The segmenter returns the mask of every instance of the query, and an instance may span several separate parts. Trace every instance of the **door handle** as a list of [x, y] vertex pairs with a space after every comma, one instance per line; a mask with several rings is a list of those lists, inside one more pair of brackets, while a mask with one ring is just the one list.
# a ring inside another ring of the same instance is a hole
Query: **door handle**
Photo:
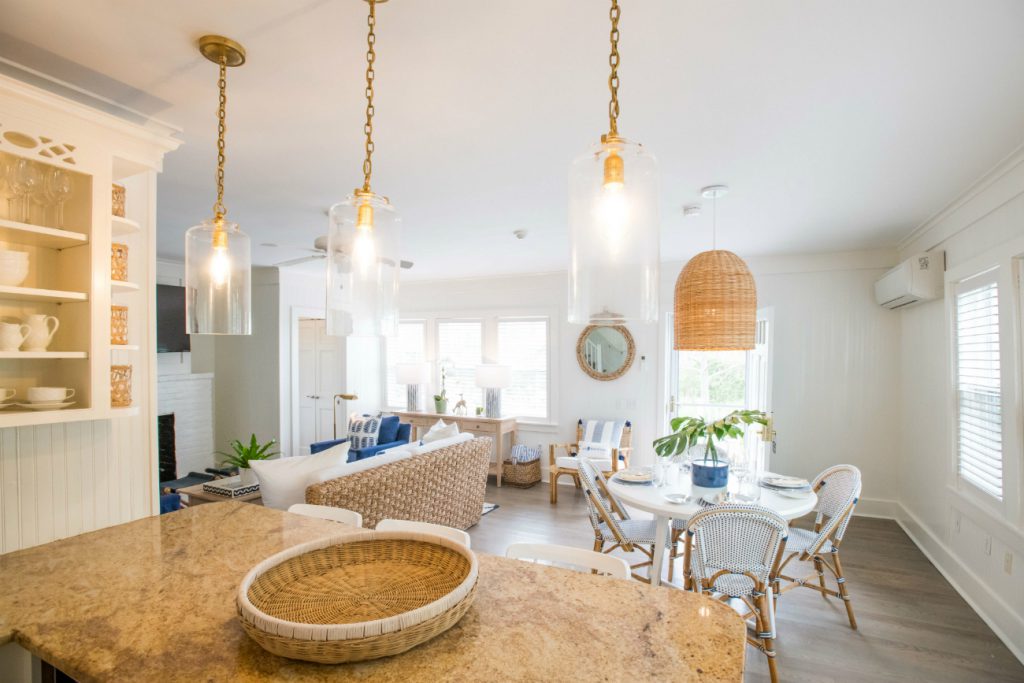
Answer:
[[319, 399], [319, 396], [313, 395], [307, 395], [306, 398], [315, 399]]

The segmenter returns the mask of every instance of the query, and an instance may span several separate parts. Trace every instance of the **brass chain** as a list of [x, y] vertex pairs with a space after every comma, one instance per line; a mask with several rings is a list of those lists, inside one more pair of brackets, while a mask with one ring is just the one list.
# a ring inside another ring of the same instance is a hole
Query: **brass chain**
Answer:
[[217, 185], [217, 199], [213, 206], [214, 217], [217, 222], [221, 222], [228, 211], [223, 203], [224, 189], [224, 183], [226, 116], [226, 75], [227, 67], [225, 55], [220, 61], [219, 78], [218, 82], [219, 92], [217, 158], [217, 169], [216, 173]]
[[619, 79], [618, 70], [620, 59], [618, 48], [618, 43], [620, 35], [618, 26], [621, 11], [617, 0], [611, 0], [611, 5], [609, 16], [611, 23], [610, 39], [611, 49], [609, 57], [610, 75], [608, 81], [611, 97], [609, 104], [609, 137], [618, 137], [617, 120], [620, 112], [618, 96]]
[[367, 60], [365, 97], [367, 102], [366, 107], [366, 120], [364, 125], [365, 141], [365, 156], [363, 164], [364, 181], [362, 189], [365, 192], [371, 192], [372, 156], [374, 149], [374, 143], [372, 138], [374, 109], [373, 99], [374, 95], [373, 83], [375, 75], [374, 67], [375, 57], [374, 43], [376, 38], [375, 31], [376, 18], [375, 13], [375, 0], [368, 0], [369, 7], [367, 44], [368, 48], [366, 55]]

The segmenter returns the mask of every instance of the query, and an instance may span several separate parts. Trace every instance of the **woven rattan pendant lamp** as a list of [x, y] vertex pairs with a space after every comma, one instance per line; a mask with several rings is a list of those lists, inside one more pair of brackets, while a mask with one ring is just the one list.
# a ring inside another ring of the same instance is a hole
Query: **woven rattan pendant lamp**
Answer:
[[733, 252], [717, 249], [717, 199], [727, 193], [728, 187], [721, 185], [703, 188], [702, 195], [713, 200], [713, 249], [699, 254], [692, 258], [682, 270], [676, 281], [674, 296], [674, 349], [696, 351], [745, 350], [754, 349], [757, 310], [755, 281], [744, 261]]

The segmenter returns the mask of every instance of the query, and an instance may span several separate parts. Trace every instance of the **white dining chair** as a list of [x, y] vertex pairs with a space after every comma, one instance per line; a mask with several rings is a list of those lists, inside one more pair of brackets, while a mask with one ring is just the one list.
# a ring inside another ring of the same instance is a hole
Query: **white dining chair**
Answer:
[[287, 512], [339, 522], [358, 528], [362, 528], [362, 517], [360, 513], [350, 510], [331, 506], [307, 504], [303, 503], [290, 505]]
[[[787, 582], [775, 591], [776, 598], [794, 588], [804, 587], [819, 591], [826, 600], [830, 596], [839, 598], [843, 601], [851, 629], [858, 629], [839, 556], [839, 548], [861, 493], [862, 486], [860, 470], [854, 466], [844, 464], [831, 467], [822, 472], [813, 482], [813, 488], [818, 497], [814, 530], [791, 528], [787, 548], [788, 555], [783, 562], [777, 580]], [[782, 573], [793, 559], [813, 562], [815, 573], [799, 578]], [[835, 579], [837, 588], [832, 590], [826, 586], [824, 569], [828, 569]], [[817, 585], [813, 583], [816, 573]]]
[[376, 526], [377, 531], [392, 531], [397, 530], [417, 532], [432, 534], [448, 538], [464, 545], [468, 548], [472, 546], [469, 534], [462, 530], [442, 525], [424, 522], [394, 519], [382, 519]]
[[589, 550], [568, 546], [553, 544], [515, 543], [507, 547], [506, 554], [508, 558], [534, 562], [549, 563], [556, 565], [593, 571], [618, 579], [629, 579], [631, 572], [629, 564], [620, 558]]
[[769, 508], [753, 505], [723, 504], [709, 507], [694, 514], [687, 524], [684, 564], [686, 587], [699, 593], [704, 593], [734, 607], [748, 623], [747, 642], [766, 655], [772, 683], [778, 682], [773, 642], [776, 637], [773, 586], [786, 544], [788, 526], [785, 520]]

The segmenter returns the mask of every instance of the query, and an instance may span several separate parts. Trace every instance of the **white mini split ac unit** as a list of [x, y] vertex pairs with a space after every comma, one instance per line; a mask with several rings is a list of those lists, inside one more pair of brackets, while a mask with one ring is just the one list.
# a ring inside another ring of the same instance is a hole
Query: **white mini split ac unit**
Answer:
[[919, 303], [942, 298], [944, 285], [943, 278], [945, 267], [945, 251], [933, 251], [918, 254], [900, 264], [889, 271], [875, 283], [875, 297], [878, 304], [888, 309], [899, 309]]

